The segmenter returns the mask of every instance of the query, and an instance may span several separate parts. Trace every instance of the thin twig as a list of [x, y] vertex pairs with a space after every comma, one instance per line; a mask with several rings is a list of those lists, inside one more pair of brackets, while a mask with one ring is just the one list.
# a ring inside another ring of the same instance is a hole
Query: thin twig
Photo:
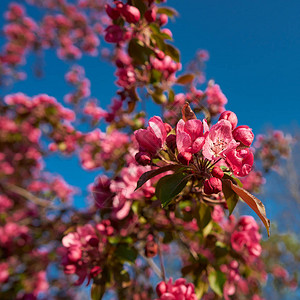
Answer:
[[167, 282], [166, 281], [166, 275], [164, 266], [162, 253], [161, 250], [161, 244], [159, 240], [159, 238], [157, 242], [158, 244], [158, 253], [160, 261], [162, 275], [163, 281]]
[[19, 195], [36, 204], [37, 205], [44, 207], [53, 207], [52, 203], [49, 201], [48, 200], [37, 197], [31, 193], [24, 189], [13, 184], [6, 183], [5, 186], [10, 191]]
[[151, 268], [161, 280], [163, 278], [162, 273], [158, 266], [157, 266], [153, 260], [154, 259], [147, 258], [143, 253], [141, 249], [139, 252], [139, 255], [143, 257], [147, 262]]

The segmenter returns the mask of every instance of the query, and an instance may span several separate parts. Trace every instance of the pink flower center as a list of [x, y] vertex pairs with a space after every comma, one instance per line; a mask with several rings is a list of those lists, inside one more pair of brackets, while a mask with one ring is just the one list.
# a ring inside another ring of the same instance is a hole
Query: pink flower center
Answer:
[[212, 150], [216, 153], [214, 154], [219, 154], [221, 152], [226, 148], [227, 144], [224, 140], [219, 137], [217, 137], [215, 141], [213, 143], [213, 148]]

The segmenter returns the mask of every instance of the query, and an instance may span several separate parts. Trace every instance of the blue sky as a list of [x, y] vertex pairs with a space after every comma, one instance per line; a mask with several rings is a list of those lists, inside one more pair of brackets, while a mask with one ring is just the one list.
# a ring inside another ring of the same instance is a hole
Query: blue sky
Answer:
[[[300, 0], [254, 0], [248, 1], [232, 0], [228, 1], [220, 0], [208, 1], [196, 0], [173, 0], [168, 3], [177, 9], [180, 15], [175, 22], [169, 21], [167, 27], [172, 30], [175, 44], [181, 51], [183, 66], [192, 58], [198, 49], [207, 49], [210, 54], [210, 59], [207, 64], [206, 73], [208, 79], [213, 78], [221, 87], [229, 101], [227, 108], [236, 112], [239, 119], [239, 124], [246, 124], [253, 128], [255, 134], [261, 133], [267, 125], [287, 130], [291, 127], [299, 127], [300, 110], [300, 97], [298, 85], [300, 69]], [[64, 95], [70, 91], [70, 87], [65, 84], [64, 75], [69, 68], [68, 63], [58, 60], [53, 51], [46, 51], [44, 57], [44, 76], [41, 80], [34, 77], [32, 68], [36, 60], [34, 56], [30, 56], [26, 68], [29, 77], [26, 81], [17, 83], [11, 88], [0, 90], [0, 95], [19, 91], [32, 95], [47, 93], [61, 101]], [[104, 108], [114, 96], [117, 89], [114, 84], [114, 68], [96, 58], [90, 57], [85, 57], [77, 63], [85, 65], [87, 75], [92, 82], [92, 95], [98, 98]], [[78, 160], [73, 158], [67, 159], [49, 158], [47, 165], [48, 169], [62, 174], [68, 182], [74, 185], [84, 187], [93, 180], [98, 171], [90, 173], [80, 171]], [[0, 10], [1, 16], [10, 1], [6, 0], [1, 0]], [[35, 9], [28, 7], [28, 14], [37, 17], [41, 16]], [[77, 202], [82, 204], [82, 197], [78, 197]], [[0, 25], [4, 23], [1, 19]], [[16, 1], [22, 3], [25, 1]]]

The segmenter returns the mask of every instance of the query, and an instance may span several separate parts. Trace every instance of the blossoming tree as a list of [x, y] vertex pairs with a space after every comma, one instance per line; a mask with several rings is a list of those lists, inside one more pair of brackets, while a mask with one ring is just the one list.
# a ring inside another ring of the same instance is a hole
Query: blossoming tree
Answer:
[[[26, 14], [25, 6], [11, 2], [5, 15], [6, 23], [3, 29], [5, 41], [0, 53], [0, 81], [3, 86], [25, 78], [22, 68], [29, 53], [39, 55], [48, 49], [55, 50], [58, 59], [68, 61], [72, 66], [64, 78], [74, 89], [64, 97], [64, 103], [46, 94], [31, 96], [20, 93], [5, 95], [0, 103], [0, 286], [1, 299], [75, 299], [81, 292], [73, 286], [89, 285], [92, 300], [109, 297], [111, 291], [119, 299], [262, 299], [262, 288], [269, 272], [286, 287], [297, 288], [297, 280], [282, 267], [272, 251], [280, 240], [262, 246], [261, 224], [270, 235], [270, 225], [263, 203], [251, 193], [258, 193], [265, 181], [263, 173], [277, 167], [281, 158], [289, 155], [292, 139], [281, 132], [275, 132], [270, 136], [260, 136], [253, 145], [254, 135], [249, 125], [240, 125], [234, 112], [226, 110], [227, 99], [216, 82], [205, 80], [203, 67], [209, 53], [201, 50], [181, 74], [180, 52], [172, 45], [172, 32], [164, 25], [178, 13], [161, 0], [100, 1], [94, 0], [28, 0], [26, 5], [33, 6], [42, 13], [42, 18], [35, 20]], [[92, 204], [81, 211], [73, 205], [71, 199], [76, 190], [67, 184], [62, 177], [47, 172], [43, 165], [48, 155], [79, 156], [83, 171], [99, 169], [99, 174], [88, 188]], [[117, 94], [108, 108], [100, 107], [97, 100], [91, 97], [90, 84], [83, 67], [75, 63], [83, 55], [98, 56], [98, 54], [115, 66]], [[150, 100], [162, 108], [160, 116], [150, 116], [146, 127], [146, 112], [138, 108]], [[242, 201], [253, 210], [259, 221], [250, 216], [240, 216], [234, 212], [237, 203]], [[106, 126], [104, 132], [99, 129], [100, 121]], [[262, 256], [263, 249], [271, 255]]]

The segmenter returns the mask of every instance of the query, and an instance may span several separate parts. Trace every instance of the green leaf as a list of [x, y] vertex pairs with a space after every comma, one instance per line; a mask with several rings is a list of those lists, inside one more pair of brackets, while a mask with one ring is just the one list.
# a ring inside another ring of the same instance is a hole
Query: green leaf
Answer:
[[169, 44], [164, 44], [166, 45], [165, 54], [169, 55], [174, 61], [179, 62], [180, 62], [180, 53], [178, 49], [177, 49], [173, 46]]
[[166, 45], [163, 38], [158, 34], [152, 34], [151, 37], [153, 39], [152, 42], [153, 44], [157, 44], [156, 45], [160, 50], [165, 51]]
[[105, 292], [105, 285], [104, 285], [93, 283], [91, 289], [91, 299], [94, 300], [101, 300]]
[[164, 172], [172, 170], [175, 171], [182, 167], [178, 165], [168, 165], [157, 169], [146, 172], [142, 174], [137, 183], [137, 186], [135, 190], [136, 190], [142, 186], [145, 183], [152, 178]]
[[186, 185], [190, 176], [191, 175], [185, 175], [187, 174], [181, 172], [179, 173], [173, 173], [175, 174], [165, 176], [158, 181], [155, 192], [157, 197], [161, 202], [162, 203], [162, 207], [165, 208], [171, 201], [175, 196], [179, 194]]
[[187, 74], [180, 76], [175, 83], [184, 85], [192, 83], [192, 80], [193, 82], [195, 76], [192, 74]]
[[200, 203], [199, 213], [199, 217], [198, 224], [199, 228], [203, 229], [207, 226], [211, 219], [211, 207], [209, 206], [204, 203]]
[[222, 190], [224, 194], [224, 196], [226, 200], [229, 212], [229, 215], [231, 215], [239, 199], [239, 196], [232, 190], [231, 185], [231, 180], [227, 179], [222, 179], [223, 184], [222, 186]]
[[161, 81], [162, 73], [159, 71], [155, 69], [152, 69], [151, 72], [151, 77], [150, 81], [152, 84], [157, 83], [159, 83]]
[[158, 7], [157, 13], [161, 14], [165, 14], [170, 17], [178, 16], [178, 12], [174, 9], [169, 7], [160, 7], [159, 9]]
[[131, 40], [130, 41], [128, 47], [128, 53], [136, 62], [140, 64], [144, 64], [147, 61], [149, 61], [149, 57], [153, 52], [150, 48], [146, 47], [141, 41], [135, 38]]
[[169, 99], [169, 103], [173, 103], [175, 98], [175, 94], [173, 90], [171, 89], [170, 88], [168, 97]]
[[226, 281], [226, 275], [223, 273], [219, 271], [215, 271], [210, 272], [208, 278], [209, 284], [211, 288], [217, 295], [221, 297], [223, 294], [223, 288]]
[[[228, 179], [232, 181], [232, 183], [233, 183], [241, 187], [243, 187], [243, 185], [241, 181], [236, 177], [235, 176], [224, 173], [223, 179]], [[223, 166], [222, 166], [223, 168], [225, 167]]]
[[117, 256], [123, 260], [125, 260], [131, 262], [135, 262], [136, 259], [138, 254], [137, 250], [131, 246], [130, 246], [126, 244], [119, 244], [116, 249], [115, 254]]

